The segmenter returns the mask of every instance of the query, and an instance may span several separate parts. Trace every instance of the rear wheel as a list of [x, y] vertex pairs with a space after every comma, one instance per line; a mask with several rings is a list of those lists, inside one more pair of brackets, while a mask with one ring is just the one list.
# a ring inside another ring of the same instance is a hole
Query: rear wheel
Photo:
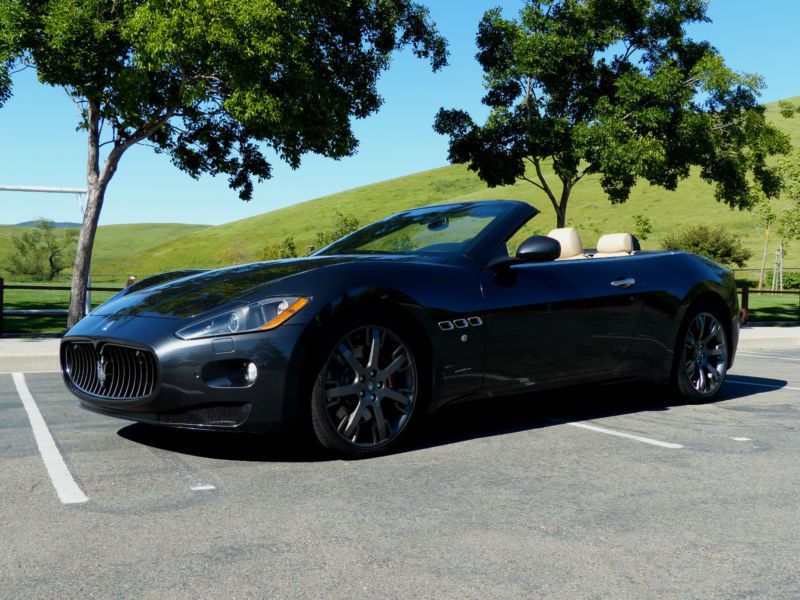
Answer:
[[727, 372], [729, 349], [727, 332], [717, 311], [705, 305], [697, 305], [691, 309], [681, 329], [675, 351], [674, 381], [679, 392], [685, 399], [695, 403], [714, 401], [721, 391]]
[[324, 447], [352, 457], [363, 457], [386, 452], [396, 447], [406, 435], [416, 417], [425, 394], [420, 364], [411, 339], [402, 333], [400, 324], [384, 317], [340, 326], [330, 339], [327, 352], [320, 364], [312, 394], [311, 404], [312, 422], [316, 437]]

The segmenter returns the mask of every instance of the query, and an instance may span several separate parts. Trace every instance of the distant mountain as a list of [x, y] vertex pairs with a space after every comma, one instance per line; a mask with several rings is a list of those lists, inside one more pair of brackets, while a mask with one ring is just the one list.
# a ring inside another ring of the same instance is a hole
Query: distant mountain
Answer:
[[[53, 224], [54, 228], [80, 228], [82, 224], [77, 222], [54, 222]], [[23, 227], [35, 227], [38, 221], [37, 220], [33, 220], [15, 224], [12, 226]]]

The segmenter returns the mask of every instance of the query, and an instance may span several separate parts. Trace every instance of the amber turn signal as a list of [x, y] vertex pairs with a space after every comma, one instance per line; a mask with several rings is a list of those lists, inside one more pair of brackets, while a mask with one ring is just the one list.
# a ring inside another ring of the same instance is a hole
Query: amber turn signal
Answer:
[[283, 310], [268, 322], [259, 328], [261, 330], [270, 330], [275, 328], [282, 324], [289, 319], [301, 309], [308, 304], [309, 300], [308, 298], [301, 297], [292, 304]]

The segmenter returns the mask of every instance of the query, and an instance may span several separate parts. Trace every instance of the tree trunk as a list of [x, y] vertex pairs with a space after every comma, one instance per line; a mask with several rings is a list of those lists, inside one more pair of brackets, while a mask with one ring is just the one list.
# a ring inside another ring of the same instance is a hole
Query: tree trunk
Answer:
[[96, 231], [105, 191], [105, 185], [101, 190], [97, 184], [88, 188], [87, 202], [81, 230], [77, 246], [76, 258], [73, 271], [67, 328], [71, 328], [85, 316], [86, 285], [90, 271], [91, 258]]
[[564, 228], [566, 225], [566, 210], [560, 206], [556, 211], [557, 221], [557, 228]]
[[[117, 138], [101, 170], [99, 153], [101, 122], [99, 106], [96, 101], [87, 98], [86, 124], [88, 137], [87, 160], [87, 201], [81, 230], [79, 235], [73, 272], [67, 327], [71, 328], [85, 315], [86, 285], [90, 270], [90, 264], [96, 230], [107, 187], [117, 168], [120, 160], [126, 150], [137, 143], [148, 138], [161, 128], [175, 113], [176, 107], [168, 108], [160, 115], [145, 123], [129, 136], [123, 139]], [[184, 87], [181, 83], [181, 94]]]
[[81, 230], [79, 235], [73, 272], [67, 324], [68, 329], [72, 327], [85, 316], [86, 286], [90, 271], [91, 258], [96, 230], [107, 186], [116, 169], [123, 149], [116, 147], [112, 150], [101, 171], [99, 167], [100, 121], [98, 105], [89, 100], [87, 112], [88, 145], [87, 168], [87, 200]]

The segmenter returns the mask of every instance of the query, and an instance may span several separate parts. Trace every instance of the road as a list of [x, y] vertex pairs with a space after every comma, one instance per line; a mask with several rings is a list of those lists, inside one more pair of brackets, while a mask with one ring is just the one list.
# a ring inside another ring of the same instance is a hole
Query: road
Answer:
[[0, 374], [0, 598], [186, 598], [209, 597], [266, 598], [535, 598], [800, 598], [800, 350], [746, 350], [739, 355], [720, 402], [690, 406], [647, 387], [586, 388], [451, 407], [427, 421], [407, 451], [366, 461], [336, 461], [287, 439], [173, 432], [115, 420], [78, 409], [55, 373]]

